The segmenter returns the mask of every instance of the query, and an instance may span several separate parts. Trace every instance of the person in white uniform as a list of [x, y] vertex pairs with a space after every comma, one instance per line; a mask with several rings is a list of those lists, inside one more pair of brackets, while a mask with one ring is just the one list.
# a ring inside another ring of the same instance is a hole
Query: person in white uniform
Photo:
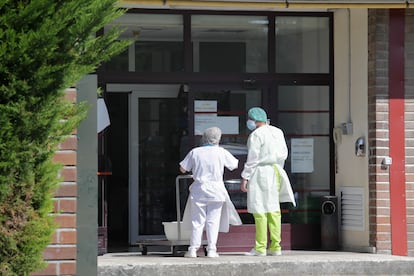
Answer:
[[[242, 224], [237, 213], [235, 220], [234, 215], [235, 209], [231, 202], [223, 181], [223, 175], [225, 167], [230, 170], [236, 169], [238, 165], [238, 160], [227, 150], [219, 146], [219, 142], [221, 138], [221, 130], [216, 127], [205, 129], [202, 139], [202, 146], [192, 149], [180, 163], [180, 171], [183, 173], [192, 172], [194, 181], [191, 185], [189, 198], [186, 209], [184, 213], [183, 224], [188, 216], [188, 209], [190, 209], [191, 217], [192, 233], [188, 250], [184, 257], [197, 257], [197, 250], [200, 249], [204, 227], [205, 228], [208, 242], [208, 252], [207, 257], [218, 257], [216, 246], [223, 210], [228, 210], [223, 217], [227, 217], [227, 230], [228, 232], [229, 216], [233, 218], [233, 224]], [[223, 205], [230, 205], [229, 208], [223, 208]]]
[[247, 126], [252, 132], [249, 136], [247, 144], [248, 150], [248, 156], [241, 175], [242, 179], [241, 186], [241, 190], [247, 193], [247, 206], [248, 212], [253, 214], [256, 228], [256, 239], [254, 249], [244, 254], [251, 256], [265, 256], [267, 248], [267, 232], [269, 231], [271, 241], [270, 246], [268, 251], [270, 255], [276, 256], [281, 255], [281, 221], [280, 202], [290, 202], [296, 205], [291, 185], [283, 166], [288, 155], [288, 151], [285, 139], [282, 130], [267, 123], [267, 113], [261, 108], [255, 107], [248, 110], [248, 117]]

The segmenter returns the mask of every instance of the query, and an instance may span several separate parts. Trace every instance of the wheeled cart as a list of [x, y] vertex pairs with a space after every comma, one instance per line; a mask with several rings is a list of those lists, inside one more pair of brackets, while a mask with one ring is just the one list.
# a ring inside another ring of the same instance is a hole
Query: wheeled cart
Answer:
[[[177, 227], [177, 240], [162, 239], [158, 239], [138, 240], [137, 243], [138, 247], [141, 249], [142, 255], [148, 255], [148, 250], [152, 247], [170, 247], [170, 251], [174, 256], [178, 256], [178, 252], [185, 248], [185, 252], [190, 244], [190, 240], [182, 239], [181, 224], [178, 222], [181, 222], [181, 213], [180, 190], [180, 184], [181, 180], [186, 179], [192, 179], [192, 175], [180, 175], [176, 177], [176, 195]], [[207, 255], [207, 248], [206, 250], [207, 241], [203, 239], [201, 245], [204, 251], [204, 254]]]

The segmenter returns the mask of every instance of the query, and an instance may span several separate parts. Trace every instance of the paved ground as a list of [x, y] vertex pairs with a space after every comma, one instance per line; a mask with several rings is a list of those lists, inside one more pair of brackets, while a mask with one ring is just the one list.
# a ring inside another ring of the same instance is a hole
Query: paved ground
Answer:
[[414, 257], [407, 257], [376, 254], [330, 251], [283, 251], [283, 256], [249, 257], [239, 253], [222, 253], [219, 258], [208, 258], [199, 254], [199, 258], [191, 259], [165, 253], [150, 252], [145, 257], [138, 252], [134, 252], [107, 254], [98, 257], [98, 275], [121, 276], [143, 275], [147, 276], [156, 275], [180, 276], [195, 275], [221, 275], [236, 276], [253, 275], [257, 276], [266, 275], [388, 275], [414, 275]]

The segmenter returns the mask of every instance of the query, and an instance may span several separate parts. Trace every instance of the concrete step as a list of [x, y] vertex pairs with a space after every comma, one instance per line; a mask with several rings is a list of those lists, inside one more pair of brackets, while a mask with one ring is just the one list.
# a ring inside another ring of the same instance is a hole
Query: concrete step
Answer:
[[184, 276], [201, 275], [252, 275], [256, 276], [263, 275], [385, 275], [414, 275], [414, 257], [397, 256], [377, 254], [331, 251], [293, 251], [283, 251], [283, 256], [249, 257], [240, 252], [221, 252], [219, 258], [207, 258], [200, 253], [198, 258], [186, 258], [170, 254], [153, 252], [145, 256], [138, 252], [132, 252], [108, 254], [98, 257], [98, 275], [112, 276], [153, 275]]

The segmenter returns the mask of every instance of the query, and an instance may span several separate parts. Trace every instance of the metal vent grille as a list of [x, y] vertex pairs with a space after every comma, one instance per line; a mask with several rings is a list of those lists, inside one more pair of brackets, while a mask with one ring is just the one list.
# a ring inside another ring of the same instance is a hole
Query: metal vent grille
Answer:
[[363, 188], [353, 187], [341, 187], [341, 225], [342, 229], [353, 230], [364, 230], [365, 225], [364, 224], [365, 220], [364, 215], [364, 192]]

